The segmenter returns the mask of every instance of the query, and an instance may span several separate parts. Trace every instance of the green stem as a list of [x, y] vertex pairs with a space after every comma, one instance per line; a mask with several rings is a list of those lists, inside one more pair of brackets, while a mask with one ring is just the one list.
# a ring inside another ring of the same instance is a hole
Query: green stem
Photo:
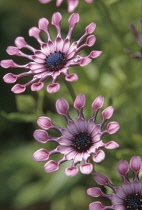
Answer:
[[76, 97], [74, 90], [70, 82], [67, 82], [65, 79], [64, 82], [70, 94], [73, 101], [73, 103]]

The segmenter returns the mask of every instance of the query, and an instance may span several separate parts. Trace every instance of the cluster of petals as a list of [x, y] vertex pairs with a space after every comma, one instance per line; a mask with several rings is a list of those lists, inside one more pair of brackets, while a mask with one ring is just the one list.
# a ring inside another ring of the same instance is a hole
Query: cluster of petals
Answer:
[[[125, 160], [123, 160], [119, 161], [118, 166], [118, 173], [122, 178], [123, 180], [122, 187], [118, 186], [114, 186], [109, 180], [109, 178], [105, 175], [97, 173], [94, 176], [94, 180], [100, 185], [108, 186], [109, 187], [113, 190], [113, 194], [108, 194], [104, 193], [100, 188], [96, 187], [87, 189], [87, 194], [88, 194], [94, 197], [98, 197], [101, 196], [110, 199], [113, 204], [110, 206], [104, 206], [101, 202], [97, 201], [90, 204], [89, 206], [89, 210], [104, 210], [108, 209], [117, 210], [127, 210], [125, 209], [132, 210], [138, 210], [142, 209], [142, 185], [139, 180], [139, 176], [138, 178], [139, 173], [142, 169], [142, 161], [140, 157], [138, 156], [133, 156], [130, 161], [130, 163], [129, 163]], [[130, 168], [133, 172], [133, 177], [132, 181], [129, 180], [128, 175]]]
[[[68, 8], [68, 12], [73, 12], [75, 10], [79, 3], [79, 0], [67, 0]], [[57, 7], [60, 6], [63, 1], [64, 0], [56, 0], [56, 5]], [[51, 0], [40, 0], [38, 1], [44, 4], [51, 2]], [[88, 3], [91, 3], [95, 0], [84, 0]]]
[[[142, 54], [141, 50], [142, 46], [142, 35], [137, 29], [134, 24], [130, 24], [130, 28], [132, 32], [132, 33], [134, 36], [137, 43], [140, 47], [140, 51], [133, 53], [128, 50], [129, 49], [125, 49], [125, 52], [129, 54], [131, 57], [135, 58], [142, 59]], [[142, 27], [142, 19], [139, 20], [141, 21], [139, 21]]]
[[[14, 83], [20, 78], [27, 76], [34, 76], [31, 80], [25, 84], [17, 84], [12, 87], [12, 91], [17, 94], [24, 92], [27, 86], [31, 86], [31, 91], [38, 91], [43, 88], [44, 82], [47, 78], [52, 77], [52, 84], [47, 85], [47, 92], [52, 93], [59, 91], [60, 87], [60, 84], [56, 82], [56, 81], [60, 74], [65, 75], [65, 80], [70, 82], [78, 80], [78, 76], [75, 74], [69, 74], [68, 67], [75, 66], [84, 66], [90, 63], [92, 59], [98, 57], [101, 53], [101, 51], [92, 51], [88, 56], [81, 56], [77, 54], [86, 47], [90, 47], [93, 46], [96, 40], [95, 36], [90, 34], [95, 30], [96, 24], [92, 22], [85, 28], [85, 32], [78, 41], [76, 41], [71, 44], [70, 42], [73, 30], [80, 18], [78, 13], [74, 13], [70, 16], [68, 20], [69, 24], [69, 29], [66, 38], [63, 40], [61, 35], [60, 24], [62, 18], [61, 14], [58, 12], [53, 14], [51, 24], [54, 25], [57, 31], [57, 36], [53, 42], [51, 38], [48, 29], [49, 21], [45, 18], [41, 18], [38, 23], [38, 27], [32, 27], [29, 31], [29, 36], [34, 37], [40, 45], [40, 50], [36, 49], [28, 44], [23, 37], [17, 37], [15, 41], [15, 46], [9, 46], [7, 49], [7, 53], [10, 55], [20, 56], [28, 59], [31, 61], [24, 65], [20, 65], [16, 63], [12, 60], [2, 60], [0, 64], [3, 68], [20, 68], [30, 70], [19, 74], [8, 73], [3, 78], [6, 83]], [[42, 41], [40, 31], [44, 32], [47, 38], [46, 42]], [[21, 51], [25, 48], [33, 54], [27, 54]], [[60, 58], [63, 61], [60, 64]], [[85, 43], [82, 41], [86, 40]]]
[[[103, 106], [104, 102], [104, 96], [99, 96], [94, 100], [92, 104], [93, 112], [93, 116], [89, 120], [85, 120], [83, 113], [83, 108], [86, 102], [86, 99], [84, 95], [80, 93], [77, 96], [74, 102], [74, 108], [77, 110], [78, 116], [75, 122], [72, 120], [68, 113], [69, 105], [67, 101], [63, 98], [58, 99], [56, 102], [56, 109], [58, 113], [64, 116], [67, 122], [67, 128], [61, 128], [56, 126], [52, 123], [50, 118], [43, 116], [39, 117], [37, 123], [42, 129], [35, 130], [34, 134], [34, 138], [38, 141], [42, 143], [47, 143], [52, 141], [57, 143], [56, 149], [51, 150], [47, 150], [43, 148], [36, 151], [33, 155], [34, 161], [47, 161], [44, 166], [44, 170], [48, 173], [53, 172], [58, 170], [61, 163], [66, 162], [64, 161], [72, 160], [72, 165], [65, 170], [65, 174], [68, 176], [75, 176], [78, 172], [80, 168], [81, 173], [86, 174], [90, 174], [93, 169], [93, 165], [89, 162], [90, 156], [92, 156], [92, 160], [97, 163], [103, 161], [105, 157], [105, 152], [99, 148], [114, 149], [120, 146], [114, 141], [110, 141], [104, 144], [101, 137], [108, 133], [109, 134], [113, 134], [118, 131], [119, 127], [120, 127], [118, 123], [114, 121], [108, 123], [105, 129], [103, 131], [102, 129], [105, 123], [112, 115], [114, 110], [112, 106], [108, 107], [102, 111], [102, 119], [100, 123], [96, 123], [96, 119], [99, 109]], [[57, 153], [63, 154], [63, 158], [57, 161], [52, 160], [48, 160], [52, 154], [56, 154]], [[53, 137], [45, 130], [54, 129], [59, 132], [59, 137]], [[77, 166], [80, 162], [80, 167]]]

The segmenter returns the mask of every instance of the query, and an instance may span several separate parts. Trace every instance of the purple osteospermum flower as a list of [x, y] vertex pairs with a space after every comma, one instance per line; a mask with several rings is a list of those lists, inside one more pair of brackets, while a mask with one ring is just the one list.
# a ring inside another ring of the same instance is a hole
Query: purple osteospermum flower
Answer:
[[[128, 50], [129, 49], [124, 49], [126, 53], [128, 53], [131, 57], [136, 58], [142, 59], [142, 36], [141, 32], [140, 34], [133, 23], [132, 25], [131, 23], [130, 28], [134, 36], [136, 41], [140, 47], [140, 51], [138, 52], [133, 53]], [[142, 19], [140, 19], [140, 23], [142, 26]]]
[[[76, 81], [78, 78], [76, 74], [69, 74], [68, 67], [73, 66], [84, 66], [90, 63], [92, 59], [98, 57], [101, 53], [101, 51], [92, 51], [89, 55], [84, 57], [79, 55], [77, 55], [83, 48], [94, 45], [96, 39], [94, 35], [89, 35], [95, 30], [96, 24], [92, 23], [86, 27], [84, 35], [77, 41], [73, 42], [70, 47], [70, 41], [73, 30], [75, 26], [79, 20], [79, 14], [77, 13], [72, 14], [68, 20], [69, 24], [69, 30], [67, 35], [64, 41], [61, 36], [60, 26], [60, 22], [62, 18], [61, 14], [58, 12], [53, 14], [52, 19], [52, 25], [56, 26], [57, 32], [57, 36], [54, 42], [51, 40], [50, 35], [48, 31], [48, 25], [49, 23], [47, 19], [43, 18], [39, 19], [38, 27], [32, 27], [29, 31], [29, 36], [36, 38], [40, 45], [40, 51], [34, 48], [26, 43], [23, 37], [17, 37], [15, 41], [16, 47], [10, 46], [7, 49], [7, 53], [11, 55], [15, 55], [27, 58], [34, 62], [28, 63], [24, 65], [20, 65], [16, 64], [13, 60], [2, 60], [0, 65], [4, 68], [10, 68], [8, 67], [17, 68], [21, 68], [30, 69], [29, 71], [17, 75], [15, 74], [9, 73], [4, 76], [4, 81], [8, 83], [14, 83], [20, 78], [25, 76], [34, 75], [32, 80], [27, 83], [23, 85], [17, 84], [11, 89], [15, 93], [20, 93], [25, 91], [26, 87], [31, 85], [31, 91], [37, 91], [43, 88], [44, 82], [48, 77], [52, 76], [52, 84], [47, 86], [47, 92], [52, 93], [59, 91], [60, 85], [56, 81], [60, 74], [65, 74], [65, 80], [70, 81]], [[47, 42], [43, 42], [40, 37], [40, 32], [43, 31], [46, 35], [48, 40]], [[32, 55], [26, 54], [21, 51], [22, 48], [26, 48], [32, 52]], [[87, 39], [85, 43], [81, 44], [85, 39]]]
[[[105, 194], [105, 193], [101, 191], [101, 189], [96, 187], [88, 189], [87, 192], [90, 196], [97, 197], [102, 196], [110, 199], [113, 203], [113, 205], [109, 206], [104, 206], [99, 202], [97, 201], [90, 204], [89, 209], [90, 210], [105, 210], [109, 209], [116, 210], [142, 210], [142, 185], [139, 180], [138, 175], [139, 173], [142, 169], [142, 161], [140, 157], [138, 156], [133, 156], [131, 159], [129, 165], [127, 161], [123, 160], [121, 160], [118, 164], [118, 172], [121, 177], [122, 177], [123, 181], [122, 187], [112, 185], [109, 180], [107, 176], [100, 174], [96, 173], [94, 176], [95, 181], [99, 184], [107, 186], [111, 188], [114, 192], [115, 193], [109, 194]], [[133, 179], [131, 182], [128, 178], [128, 175], [129, 169], [132, 169], [134, 176], [133, 175]]]
[[[68, 12], [73, 12], [75, 10], [79, 3], [79, 0], [67, 0], [68, 6]], [[57, 0], [56, 2], [56, 6], [60, 6], [63, 1], [64, 0]], [[39, 0], [39, 2], [44, 3], [48, 3], [52, 1], [50, 0]], [[92, 3], [94, 1], [92, 0], [84, 0], [88, 3]]]
[[[119, 146], [116, 142], [112, 141], [107, 143], [103, 143], [101, 139], [102, 136], [107, 133], [112, 134], [116, 132], [119, 128], [119, 124], [113, 121], [108, 124], [106, 129], [102, 131], [102, 128], [107, 119], [111, 117], [114, 111], [112, 106], [107, 107], [102, 113], [102, 121], [96, 125], [96, 117], [99, 110], [103, 105], [104, 101], [103, 96], [98, 96], [92, 104], [94, 111], [93, 115], [87, 122], [84, 118], [83, 113], [83, 108], [85, 104], [85, 97], [83, 94], [79, 94], [76, 98], [74, 102], [74, 106], [78, 112], [78, 117], [76, 121], [73, 121], [70, 117], [68, 113], [69, 105], [67, 101], [63, 98], [58, 99], [56, 102], [56, 108], [58, 113], [64, 116], [67, 122], [67, 128], [60, 128], [51, 123], [51, 119], [43, 116], [39, 118], [37, 122], [40, 127], [44, 129], [44, 130], [39, 129], [34, 132], [34, 136], [36, 140], [42, 143], [45, 143], [49, 141], [53, 141], [59, 144], [55, 149], [49, 151], [42, 149], [36, 151], [33, 156], [36, 161], [45, 161], [49, 159], [50, 155], [57, 153], [60, 153], [64, 155], [62, 159], [58, 161], [50, 160], [44, 165], [44, 168], [47, 173], [55, 171], [59, 169], [59, 165], [64, 162], [68, 160], [72, 160], [72, 166], [66, 169], [65, 173], [69, 176], [75, 176], [78, 172], [78, 168], [75, 166], [82, 161], [84, 162], [80, 166], [80, 171], [84, 174], [89, 174], [92, 172], [93, 168], [92, 164], [88, 162], [92, 153], [93, 157], [92, 158], [94, 162], [101, 162], [105, 157], [105, 153], [99, 149], [104, 147], [108, 149], [113, 149]], [[45, 131], [50, 128], [55, 129], [60, 133], [60, 137], [52, 137]]]

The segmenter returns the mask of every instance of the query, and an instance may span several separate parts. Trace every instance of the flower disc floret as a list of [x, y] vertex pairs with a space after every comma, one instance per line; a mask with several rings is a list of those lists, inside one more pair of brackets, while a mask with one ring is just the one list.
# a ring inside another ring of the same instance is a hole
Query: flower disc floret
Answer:
[[[130, 161], [130, 163], [129, 163], [125, 160], [123, 160], [119, 161], [118, 166], [118, 174], [122, 177], [123, 181], [122, 187], [116, 186], [114, 185], [110, 182], [108, 177], [102, 174], [100, 174], [96, 173], [94, 176], [94, 180], [100, 185], [102, 185], [110, 187], [113, 191], [113, 193], [109, 194], [105, 194], [105, 193], [101, 191], [101, 189], [96, 187], [92, 188], [89, 188], [87, 191], [88, 194], [94, 197], [98, 197], [101, 196], [110, 199], [113, 204], [110, 206], [103, 206], [102, 203], [98, 202], [99, 201], [94, 202], [89, 205], [89, 210], [97, 209], [100, 210], [105, 210], [109, 209], [116, 210], [142, 210], [142, 184], [141, 184], [138, 176], [140, 171], [142, 170], [142, 161], [140, 157], [138, 156], [133, 156]], [[128, 175], [130, 168], [133, 172], [133, 180], [131, 181], [129, 180]]]
[[[43, 129], [39, 129], [34, 132], [34, 136], [36, 140], [42, 143], [47, 143], [50, 141], [56, 142], [58, 145], [55, 149], [51, 150], [39, 149], [34, 153], [33, 158], [37, 161], [44, 161], [48, 159], [53, 154], [59, 153], [63, 155], [63, 158], [58, 161], [50, 160], [44, 165], [44, 168], [47, 173], [50, 173], [59, 169], [60, 164], [71, 159], [72, 163], [71, 167], [66, 168], [65, 172], [67, 176], [74, 176], [78, 173], [78, 169], [77, 164], [81, 163], [80, 168], [81, 173], [86, 174], [90, 174], [93, 169], [93, 165], [88, 161], [92, 155], [92, 160], [97, 163], [103, 161], [105, 157], [105, 153], [101, 148], [105, 147], [107, 149], [113, 149], [119, 146], [116, 142], [112, 141], [105, 143], [101, 140], [101, 137], [108, 133], [112, 123], [111, 133], [115, 133], [119, 128], [119, 124], [116, 122], [109, 122], [108, 126], [103, 131], [102, 129], [105, 123], [108, 119], [103, 116], [104, 111], [107, 116], [112, 116], [113, 109], [107, 108], [102, 112], [102, 120], [100, 123], [96, 123], [96, 119], [98, 111], [102, 106], [104, 102], [104, 96], [98, 96], [94, 101], [92, 105], [93, 111], [94, 109], [93, 116], [88, 120], [85, 119], [83, 113], [83, 109], [85, 105], [86, 100], [84, 95], [80, 93], [76, 98], [74, 102], [74, 108], [77, 109], [78, 116], [76, 120], [77, 121], [73, 121], [68, 112], [69, 110], [69, 105], [67, 101], [63, 98], [58, 99], [56, 102], [56, 109], [58, 113], [64, 116], [67, 122], [67, 127], [65, 128], [57, 127], [52, 123], [50, 118], [44, 116], [38, 117], [37, 124]], [[58, 131], [60, 137], [54, 137], [50, 136], [46, 130], [51, 129]]]
[[[55, 27], [57, 31], [57, 35], [54, 41], [51, 38], [50, 34], [48, 30], [49, 22], [46, 18], [41, 18], [38, 23], [38, 27], [32, 27], [29, 31], [29, 36], [34, 37], [40, 45], [40, 49], [36, 49], [28, 44], [23, 37], [17, 37], [15, 41], [15, 46], [10, 46], [6, 49], [8, 54], [22, 57], [26, 58], [31, 61], [23, 65], [21, 65], [16, 63], [12, 60], [1, 60], [0, 65], [4, 68], [21, 68], [27, 71], [19, 74], [8, 73], [3, 78], [6, 83], [15, 83], [19, 79], [26, 76], [34, 76], [31, 80], [25, 84], [17, 84], [13, 86], [11, 90], [16, 94], [21, 93], [25, 91], [27, 86], [31, 86], [31, 91], [38, 91], [42, 89], [46, 80], [50, 77], [52, 77], [52, 84], [47, 85], [47, 92], [52, 93], [59, 91], [60, 87], [60, 84], [56, 82], [59, 76], [62, 74], [65, 76], [65, 80], [70, 82], [78, 80], [78, 76], [74, 73], [70, 74], [67, 68], [74, 66], [84, 66], [90, 63], [92, 59], [98, 57], [101, 53], [101, 51], [92, 51], [88, 56], [81, 56], [77, 54], [86, 47], [90, 47], [94, 45], [96, 39], [94, 35], [89, 35], [95, 30], [96, 24], [92, 23], [86, 27], [85, 32], [80, 39], [72, 43], [71, 42], [71, 37], [74, 29], [76, 25], [80, 18], [78, 13], [74, 13], [70, 16], [68, 20], [69, 24], [69, 29], [66, 38], [62, 39], [61, 33], [60, 24], [62, 18], [61, 14], [58, 12], [53, 14], [51, 24]], [[41, 37], [41, 31], [43, 31], [48, 41], [43, 41]], [[23, 52], [23, 48], [28, 49], [29, 53], [27, 54]]]
[[[79, 3], [79, 0], [67, 0], [68, 8], [68, 12], [73, 12], [75, 10]], [[56, 0], [56, 5], [57, 7], [60, 6], [63, 1], [64, 0]], [[43, 3], [43, 4], [51, 2], [51, 0], [39, 0], [39, 2]], [[91, 3], [95, 0], [84, 0], [88, 3]]]

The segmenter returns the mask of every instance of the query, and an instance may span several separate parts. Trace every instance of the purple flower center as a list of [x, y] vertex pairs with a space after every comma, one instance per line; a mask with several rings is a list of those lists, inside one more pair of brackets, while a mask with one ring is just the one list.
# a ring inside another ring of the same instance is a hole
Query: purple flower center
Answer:
[[138, 194], [133, 194], [135, 195], [131, 194], [133, 195], [129, 195], [125, 200], [126, 209], [129, 210], [142, 210], [142, 197]]
[[64, 66], [66, 63], [65, 54], [60, 52], [56, 52], [52, 54], [47, 57], [45, 61], [45, 64], [49, 72], [50, 71], [57, 71], [64, 67]]
[[72, 146], [76, 151], [80, 153], [85, 152], [93, 145], [92, 140], [90, 134], [87, 133], [82, 131], [83, 132], [81, 132], [77, 134], [76, 135], [73, 140], [73, 142]]

